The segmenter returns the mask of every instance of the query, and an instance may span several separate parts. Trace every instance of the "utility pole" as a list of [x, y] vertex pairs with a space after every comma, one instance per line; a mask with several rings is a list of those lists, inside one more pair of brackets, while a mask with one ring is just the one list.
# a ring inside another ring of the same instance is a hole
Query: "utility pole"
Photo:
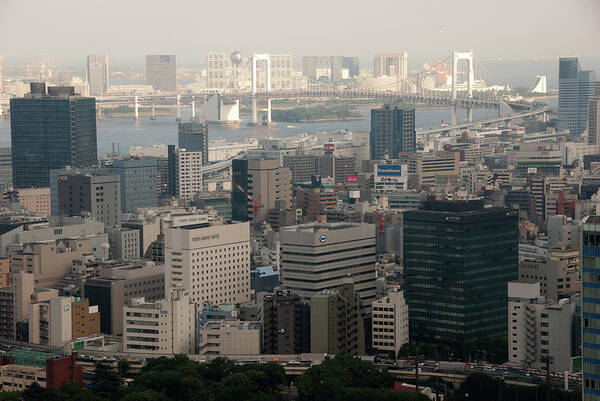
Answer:
[[543, 355], [540, 359], [542, 360], [541, 361], [546, 363], [546, 401], [550, 401], [550, 363], [553, 362], [553, 357], [549, 355]]
[[415, 360], [415, 388], [417, 394], [419, 392], [418, 377], [419, 368], [418, 349], [418, 345], [419, 344], [415, 343], [415, 354], [414, 352]]

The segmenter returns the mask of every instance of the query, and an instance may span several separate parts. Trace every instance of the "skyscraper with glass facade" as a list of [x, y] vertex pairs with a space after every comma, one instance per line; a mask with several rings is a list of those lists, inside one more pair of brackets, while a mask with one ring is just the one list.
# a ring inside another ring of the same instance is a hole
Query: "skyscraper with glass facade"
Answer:
[[95, 99], [82, 97], [74, 93], [74, 87], [49, 87], [47, 93], [44, 83], [31, 83], [31, 93], [21, 98], [14, 98], [10, 100], [11, 118], [11, 135], [13, 178], [13, 185], [17, 188], [48, 187], [50, 182], [49, 171], [55, 169], [61, 169], [67, 166], [82, 168], [97, 164], [97, 140]]
[[405, 296], [409, 309], [410, 336], [412, 341], [460, 343], [467, 339], [478, 340], [507, 336], [507, 320], [508, 282], [518, 279], [518, 211], [507, 208], [483, 208], [483, 201], [455, 202], [427, 201], [424, 210], [413, 210], [404, 212], [403, 233]]
[[583, 219], [582, 264], [582, 324], [583, 328], [582, 339], [583, 346], [582, 350], [583, 362], [582, 366], [584, 383], [583, 389], [584, 393], [583, 397], [584, 401], [600, 400], [600, 216], [588, 216]]
[[207, 166], [209, 162], [208, 157], [208, 130], [206, 122], [196, 118], [195, 120], [178, 124], [178, 147], [187, 150], [185, 151], [202, 152], [202, 162], [203, 166]]
[[581, 71], [578, 58], [560, 58], [559, 63], [559, 99], [558, 104], [559, 122], [563, 124], [563, 127], [568, 128], [571, 134], [580, 135], [586, 130], [589, 110], [589, 103], [593, 96], [596, 77], [594, 71]]
[[371, 125], [370, 140], [371, 160], [396, 159], [399, 153], [411, 153], [416, 151], [415, 109], [403, 107], [396, 105], [387, 104], [380, 108], [371, 110]]

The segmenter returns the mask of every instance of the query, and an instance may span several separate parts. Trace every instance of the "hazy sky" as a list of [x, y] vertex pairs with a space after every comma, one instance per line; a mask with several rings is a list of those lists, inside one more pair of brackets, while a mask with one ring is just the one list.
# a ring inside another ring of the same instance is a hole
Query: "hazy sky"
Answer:
[[113, 65], [144, 64], [144, 54], [177, 54], [179, 65], [197, 65], [203, 62], [207, 51], [241, 51], [245, 56], [251, 52], [291, 52], [297, 59], [306, 54], [339, 55], [357, 55], [367, 62], [375, 52], [408, 51], [411, 62], [443, 58], [455, 50], [473, 49], [479, 60], [503, 58], [545, 58], [563, 56], [600, 57], [600, 0], [370, 0], [100, 0], [0, 0], [0, 53], [9, 65], [38, 60], [41, 54], [55, 54], [63, 63], [80, 64], [86, 54], [107, 52]]

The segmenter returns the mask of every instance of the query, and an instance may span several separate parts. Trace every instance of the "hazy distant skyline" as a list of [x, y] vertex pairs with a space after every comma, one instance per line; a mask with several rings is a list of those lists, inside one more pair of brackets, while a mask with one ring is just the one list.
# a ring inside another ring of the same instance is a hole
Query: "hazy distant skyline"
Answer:
[[478, 1], [466, 0], [416, 0], [412, 1], [388, 0], [374, 2], [306, 0], [296, 2], [269, 0], [217, 2], [173, 0], [167, 1], [145, 0], [66, 0], [25, 2], [21, 0], [0, 0], [0, 55], [4, 55], [7, 65], [34, 62], [43, 54], [54, 54], [61, 64], [82, 64], [87, 54], [104, 53], [109, 55], [111, 64], [143, 65], [145, 54], [177, 54], [179, 65], [202, 65], [208, 51], [241, 51], [245, 56], [252, 52], [291, 53], [296, 59], [304, 55], [356, 55], [367, 62], [376, 52], [409, 52], [409, 60], [427, 61], [446, 57], [453, 50], [473, 49], [478, 59], [549, 58], [563, 56], [600, 58], [600, 0], [551, 1], [533, 0]]

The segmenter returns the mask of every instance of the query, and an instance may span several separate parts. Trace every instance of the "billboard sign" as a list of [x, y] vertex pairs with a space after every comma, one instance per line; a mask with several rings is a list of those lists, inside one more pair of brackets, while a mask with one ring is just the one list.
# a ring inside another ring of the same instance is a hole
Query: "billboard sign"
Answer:
[[407, 179], [407, 164], [376, 164], [374, 170], [374, 180], [375, 184], [397, 184], [406, 183]]
[[355, 175], [350, 175], [346, 177], [346, 182], [349, 183], [354, 183], [358, 182], [358, 177]]

